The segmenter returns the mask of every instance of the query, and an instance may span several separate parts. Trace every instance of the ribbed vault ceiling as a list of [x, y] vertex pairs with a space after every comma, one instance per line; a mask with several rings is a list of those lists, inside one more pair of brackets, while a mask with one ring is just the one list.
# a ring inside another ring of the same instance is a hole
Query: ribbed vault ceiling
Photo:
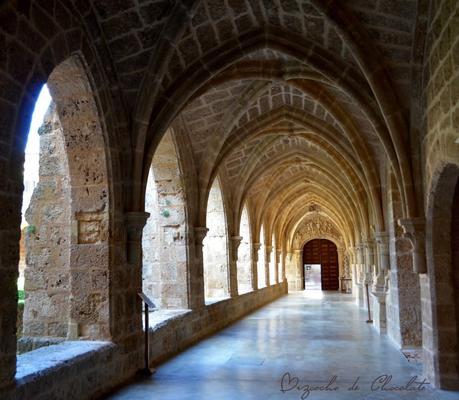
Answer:
[[[411, 204], [403, 188], [410, 185], [410, 171], [404, 168], [408, 117], [404, 112], [409, 98], [410, 61], [416, 5], [414, 0], [366, 2], [356, 0], [336, 1], [271, 1], [217, 0], [196, 3], [187, 12], [182, 29], [177, 31], [160, 79], [156, 78], [141, 94], [153, 107], [148, 117], [151, 134], [173, 127], [190, 145], [199, 182], [200, 201], [204, 203], [213, 181], [218, 175], [226, 192], [228, 205], [235, 210], [234, 220], [238, 221], [244, 205], [248, 204], [254, 211], [256, 230], [264, 224], [269, 237], [274, 233], [280, 238], [290, 238], [314, 208], [337, 229], [349, 246], [374, 229], [384, 230], [381, 204], [382, 172], [389, 162], [406, 204]], [[147, 132], [145, 142], [153, 150], [157, 140]]]

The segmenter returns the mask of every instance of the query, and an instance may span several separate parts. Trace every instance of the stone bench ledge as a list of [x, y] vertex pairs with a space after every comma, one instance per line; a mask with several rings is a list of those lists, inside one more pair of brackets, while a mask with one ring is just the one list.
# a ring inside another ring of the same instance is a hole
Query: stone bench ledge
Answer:
[[17, 356], [16, 386], [21, 386], [42, 378], [46, 375], [50, 375], [57, 372], [63, 368], [74, 366], [90, 358], [99, 352], [108, 351], [114, 348], [116, 345], [110, 342], [94, 341], [67, 341], [63, 343], [41, 348]]

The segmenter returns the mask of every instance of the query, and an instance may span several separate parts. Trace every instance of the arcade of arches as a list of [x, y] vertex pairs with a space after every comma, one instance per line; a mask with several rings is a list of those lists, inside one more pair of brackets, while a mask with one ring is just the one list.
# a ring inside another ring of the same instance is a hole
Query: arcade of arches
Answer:
[[[455, 0], [205, 0], [179, 1], [50, 0], [4, 1], [0, 5], [0, 395], [2, 399], [96, 398], [133, 376], [143, 365], [143, 335], [141, 290], [155, 302], [149, 354], [153, 365], [284, 294], [304, 289], [304, 245], [318, 239], [330, 252], [329, 280], [350, 283], [357, 307], [368, 307], [364, 288], [368, 285], [374, 331], [390, 337], [399, 349], [421, 349], [424, 374], [437, 388], [459, 389], [459, 3]], [[21, 209], [24, 187], [24, 156], [35, 101], [46, 83], [52, 100], [39, 132], [39, 179], [23, 218]], [[18, 308], [18, 278], [24, 280], [25, 304]]]

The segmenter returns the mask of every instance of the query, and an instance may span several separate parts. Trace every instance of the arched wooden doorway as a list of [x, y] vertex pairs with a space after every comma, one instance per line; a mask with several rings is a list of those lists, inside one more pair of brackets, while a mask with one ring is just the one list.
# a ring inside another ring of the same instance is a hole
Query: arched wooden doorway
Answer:
[[303, 286], [305, 281], [305, 265], [320, 265], [321, 277], [321, 290], [339, 290], [339, 272], [337, 246], [332, 242], [325, 239], [315, 239], [306, 243], [303, 248]]

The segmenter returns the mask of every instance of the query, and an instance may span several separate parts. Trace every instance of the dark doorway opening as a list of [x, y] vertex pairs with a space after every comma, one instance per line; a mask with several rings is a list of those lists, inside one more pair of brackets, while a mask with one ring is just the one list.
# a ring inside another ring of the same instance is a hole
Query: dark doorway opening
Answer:
[[325, 239], [315, 239], [306, 243], [303, 248], [303, 288], [306, 289], [305, 272], [306, 267], [320, 264], [321, 278], [321, 290], [339, 290], [339, 272], [337, 246], [332, 242]]

